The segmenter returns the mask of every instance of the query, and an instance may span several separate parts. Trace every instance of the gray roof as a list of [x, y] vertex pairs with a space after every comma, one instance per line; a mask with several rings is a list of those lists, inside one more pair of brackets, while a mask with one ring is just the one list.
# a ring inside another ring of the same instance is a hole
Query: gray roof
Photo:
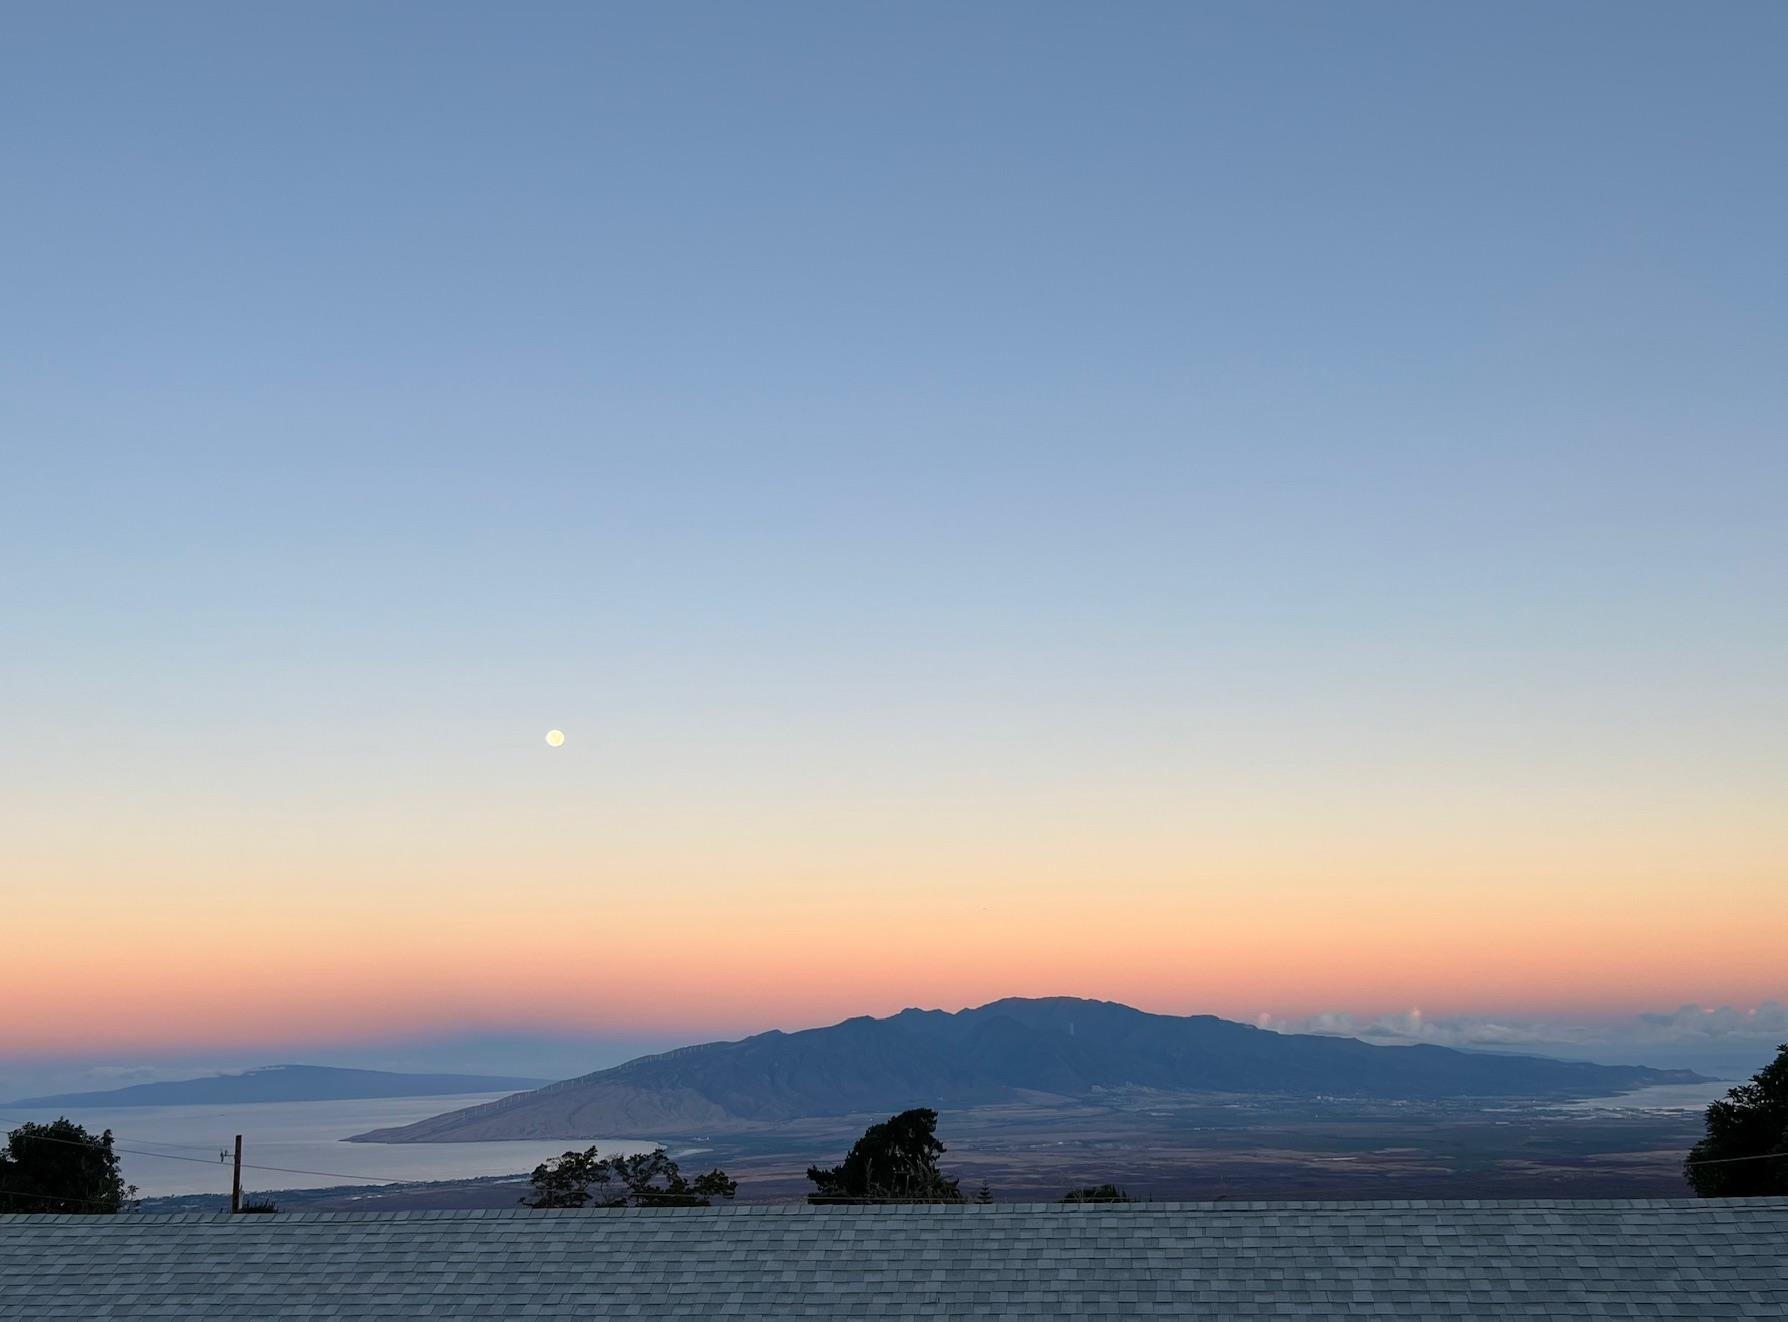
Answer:
[[764, 1206], [616, 1211], [441, 1211], [240, 1215], [0, 1216], [0, 1318], [694, 1318], [1115, 1317], [1248, 1318], [1788, 1318], [1788, 1198], [1743, 1200], [1277, 1203], [847, 1207]]

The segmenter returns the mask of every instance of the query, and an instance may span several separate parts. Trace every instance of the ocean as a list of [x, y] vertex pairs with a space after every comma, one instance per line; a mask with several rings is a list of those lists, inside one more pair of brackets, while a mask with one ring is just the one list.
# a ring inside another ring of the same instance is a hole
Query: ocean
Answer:
[[193, 1193], [219, 1193], [227, 1198], [231, 1181], [230, 1153], [236, 1133], [244, 1137], [244, 1190], [269, 1190], [523, 1174], [547, 1158], [595, 1144], [604, 1155], [650, 1151], [654, 1144], [638, 1140], [543, 1139], [518, 1141], [387, 1145], [345, 1142], [347, 1136], [383, 1126], [400, 1125], [507, 1095], [496, 1094], [273, 1103], [47, 1110], [8, 1108], [0, 1121], [0, 1133], [22, 1120], [48, 1121], [63, 1113], [95, 1134], [111, 1128], [125, 1178], [145, 1197]]
[[1727, 1080], [1685, 1084], [1656, 1085], [1613, 1096], [1583, 1099], [1565, 1104], [1566, 1109], [1582, 1112], [1618, 1112], [1658, 1114], [1704, 1111], [1711, 1102], [1724, 1098], [1735, 1082]]

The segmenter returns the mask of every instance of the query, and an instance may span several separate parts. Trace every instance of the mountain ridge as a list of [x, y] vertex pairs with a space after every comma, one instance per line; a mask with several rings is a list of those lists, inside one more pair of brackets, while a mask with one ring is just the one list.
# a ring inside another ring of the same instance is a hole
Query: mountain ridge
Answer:
[[1, 1104], [13, 1108], [76, 1106], [126, 1107], [193, 1104], [248, 1103], [440, 1096], [537, 1088], [543, 1081], [526, 1077], [447, 1074], [416, 1074], [337, 1067], [285, 1064], [178, 1080], [149, 1082], [112, 1089], [28, 1097]]
[[1093, 1099], [1134, 1091], [1332, 1096], [1415, 1100], [1480, 1097], [1565, 1098], [1613, 1094], [1649, 1084], [1698, 1081], [1695, 1073], [1454, 1050], [1433, 1045], [1379, 1046], [1344, 1037], [1282, 1034], [1210, 1015], [1157, 1015], [1114, 1002], [1055, 997], [1004, 999], [955, 1012], [911, 1008], [880, 1019], [860, 1015], [829, 1026], [677, 1048], [473, 1107], [354, 1136], [362, 1142], [473, 1141], [512, 1138], [632, 1138], [749, 1130], [807, 1118], [893, 1111], [916, 1105], [959, 1108], [1018, 1101], [1028, 1096]]

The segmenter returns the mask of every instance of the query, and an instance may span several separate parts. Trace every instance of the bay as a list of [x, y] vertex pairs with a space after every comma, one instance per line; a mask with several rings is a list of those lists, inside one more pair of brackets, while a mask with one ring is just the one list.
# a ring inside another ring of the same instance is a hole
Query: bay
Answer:
[[406, 1124], [447, 1111], [495, 1100], [507, 1093], [469, 1095], [238, 1104], [48, 1110], [9, 1108], [1, 1124], [8, 1129], [21, 1120], [49, 1121], [64, 1113], [94, 1134], [111, 1128], [125, 1177], [145, 1197], [193, 1193], [228, 1194], [232, 1178], [227, 1154], [237, 1133], [244, 1135], [244, 1189], [249, 1191], [465, 1178], [525, 1173], [545, 1159], [595, 1144], [603, 1155], [646, 1152], [657, 1146], [645, 1140], [538, 1139], [488, 1142], [391, 1144], [348, 1143], [347, 1136], [382, 1127]]
[[1706, 1081], [1698, 1083], [1654, 1085], [1611, 1096], [1581, 1099], [1564, 1104], [1564, 1110], [1582, 1112], [1633, 1112], [1655, 1114], [1704, 1111], [1709, 1103], [1724, 1097], [1733, 1085], [1732, 1081]]

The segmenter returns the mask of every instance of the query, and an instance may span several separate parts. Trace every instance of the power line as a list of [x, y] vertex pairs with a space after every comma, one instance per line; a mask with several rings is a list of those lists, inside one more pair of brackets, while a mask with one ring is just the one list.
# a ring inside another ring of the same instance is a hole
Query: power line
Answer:
[[[133, 1143], [148, 1147], [164, 1147], [181, 1149], [187, 1151], [212, 1153], [220, 1150], [214, 1146], [184, 1143], [161, 1140], [131, 1139]], [[0, 1125], [11, 1125], [20, 1126], [28, 1124], [44, 1124], [49, 1122], [12, 1118], [0, 1116]]]
[[40, 1191], [15, 1189], [0, 1185], [0, 1196], [16, 1197], [41, 1200], [56, 1203], [78, 1203], [83, 1205], [103, 1208], [115, 1213], [121, 1209], [118, 1204], [105, 1201], [62, 1195], [51, 1195]]
[[1698, 1166], [1758, 1160], [1788, 1158], [1788, 1151], [1784, 1151], [1744, 1156], [1713, 1159], [1690, 1160], [1683, 1163], [1687, 1166]]
[[[24, 1138], [139, 1156], [209, 1165], [220, 1164], [212, 1159], [183, 1156], [171, 1153], [146, 1151], [114, 1144], [108, 1149], [104, 1143], [38, 1134], [25, 1134]], [[411, 1179], [364, 1173], [353, 1174], [255, 1164], [244, 1162], [243, 1168], [270, 1172], [308, 1175], [346, 1180], [357, 1183], [406, 1183], [417, 1182]], [[0, 1123], [13, 1123], [1, 1119]]]
[[[347, 1173], [283, 1167], [244, 1162], [241, 1168], [275, 1173], [309, 1175], [318, 1177], [338, 1179], [358, 1184], [390, 1184], [427, 1183], [410, 1177], [398, 1177], [364, 1173]], [[111, 1151], [124, 1154], [209, 1165], [219, 1164], [209, 1159], [123, 1147], [113, 1144]], [[1788, 1158], [1788, 1151], [1725, 1158], [1688, 1160], [1682, 1164], [1690, 1167], [1751, 1161]], [[78, 1140], [39, 1134], [28, 1134], [23, 1137], [49, 1142], [107, 1150], [105, 1145], [91, 1140]], [[0, 1117], [0, 1124], [42, 1123], [15, 1121]], [[195, 1145], [166, 1145], [181, 1146], [195, 1151], [206, 1150]], [[136, 1142], [156, 1142], [152, 1140], [132, 1140]], [[85, 1201], [89, 1200], [65, 1199], [62, 1201]]]

